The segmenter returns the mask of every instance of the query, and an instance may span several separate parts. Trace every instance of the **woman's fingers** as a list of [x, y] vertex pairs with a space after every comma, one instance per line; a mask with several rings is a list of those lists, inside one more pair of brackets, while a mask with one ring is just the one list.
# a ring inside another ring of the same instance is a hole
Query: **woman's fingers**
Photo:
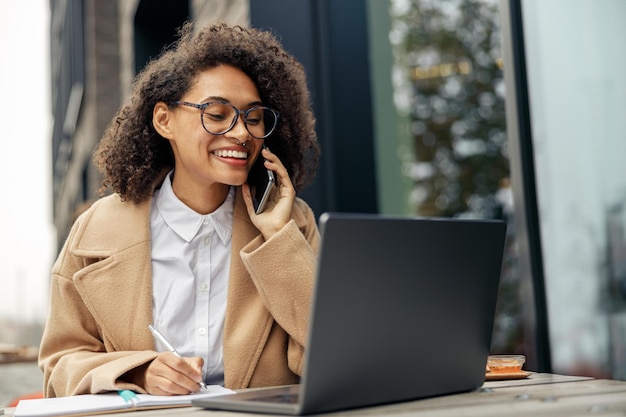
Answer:
[[267, 203], [263, 212], [258, 215], [254, 212], [250, 187], [245, 183], [242, 190], [248, 213], [254, 224], [261, 232], [267, 240], [285, 226], [290, 219], [293, 203], [295, 199], [296, 193], [286, 168], [282, 163], [279, 158], [268, 149], [264, 148], [258, 157], [264, 159], [264, 164], [265, 168], [274, 171], [277, 178], [278, 186], [278, 199], [272, 199]]
[[281, 197], [295, 197], [295, 191], [287, 170], [280, 159], [267, 148], [264, 148], [260, 156], [265, 158], [265, 167], [274, 171], [278, 179], [278, 183], [281, 188]]
[[202, 379], [202, 375], [201, 371], [203, 363], [202, 358], [180, 358], [169, 352], [165, 352], [158, 355], [147, 368], [145, 379], [145, 388], [150, 394], [157, 395], [175, 395], [188, 394], [199, 390], [198, 382]]

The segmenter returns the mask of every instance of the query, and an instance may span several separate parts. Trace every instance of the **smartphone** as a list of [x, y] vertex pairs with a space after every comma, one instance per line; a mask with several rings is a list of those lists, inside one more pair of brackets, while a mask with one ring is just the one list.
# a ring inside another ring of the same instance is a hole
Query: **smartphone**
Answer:
[[250, 187], [252, 195], [254, 209], [256, 214], [261, 213], [264, 209], [271, 192], [276, 183], [276, 177], [275, 172], [264, 167], [264, 158], [260, 155], [259, 155], [248, 175], [248, 183]]

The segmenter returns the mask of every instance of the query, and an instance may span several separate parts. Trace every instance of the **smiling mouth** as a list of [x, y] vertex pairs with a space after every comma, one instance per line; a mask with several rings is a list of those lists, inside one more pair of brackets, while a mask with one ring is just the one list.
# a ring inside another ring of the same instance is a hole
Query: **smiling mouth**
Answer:
[[248, 154], [247, 152], [232, 150], [218, 150], [214, 152], [214, 154], [219, 157], [229, 158], [242, 159], [246, 160], [248, 158]]

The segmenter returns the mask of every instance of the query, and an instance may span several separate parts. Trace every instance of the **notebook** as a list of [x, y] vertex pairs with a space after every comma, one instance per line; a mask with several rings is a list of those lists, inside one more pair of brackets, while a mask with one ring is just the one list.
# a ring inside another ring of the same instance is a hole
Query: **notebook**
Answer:
[[489, 353], [505, 237], [506, 224], [500, 221], [426, 218], [386, 217], [381, 215], [325, 213], [318, 219], [322, 236], [303, 373], [300, 384], [241, 391], [235, 394], [192, 400], [192, 405], [210, 409], [293, 415], [304, 415], [419, 399], [474, 390], [484, 383], [487, 357]]
[[43, 398], [20, 400], [13, 414], [14, 417], [46, 417], [79, 416], [114, 413], [139, 410], [181, 407], [191, 406], [192, 398], [200, 398], [213, 395], [223, 395], [232, 391], [217, 385], [210, 385], [207, 390], [195, 394], [172, 396], [163, 396], [144, 394], [136, 394], [127, 390], [97, 394], [87, 394], [63, 397]]

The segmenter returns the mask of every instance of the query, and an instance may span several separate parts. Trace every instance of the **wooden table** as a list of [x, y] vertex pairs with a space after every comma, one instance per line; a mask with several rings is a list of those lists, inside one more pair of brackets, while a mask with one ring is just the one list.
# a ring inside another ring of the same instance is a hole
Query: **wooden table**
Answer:
[[[421, 416], [450, 417], [531, 416], [535, 417], [552, 416], [579, 416], [583, 415], [604, 416], [626, 416], [626, 381], [602, 380], [582, 377], [535, 373], [523, 380], [488, 381], [478, 390], [471, 392], [387, 405], [323, 414], [327, 416], [381, 416], [398, 417]], [[201, 417], [205, 416], [220, 417], [246, 416], [255, 414], [205, 410], [195, 407], [171, 409], [149, 410], [119, 413], [114, 414], [121, 417], [160, 417], [167, 416], [190, 417]], [[5, 409], [5, 414], [11, 416], [13, 409]]]

